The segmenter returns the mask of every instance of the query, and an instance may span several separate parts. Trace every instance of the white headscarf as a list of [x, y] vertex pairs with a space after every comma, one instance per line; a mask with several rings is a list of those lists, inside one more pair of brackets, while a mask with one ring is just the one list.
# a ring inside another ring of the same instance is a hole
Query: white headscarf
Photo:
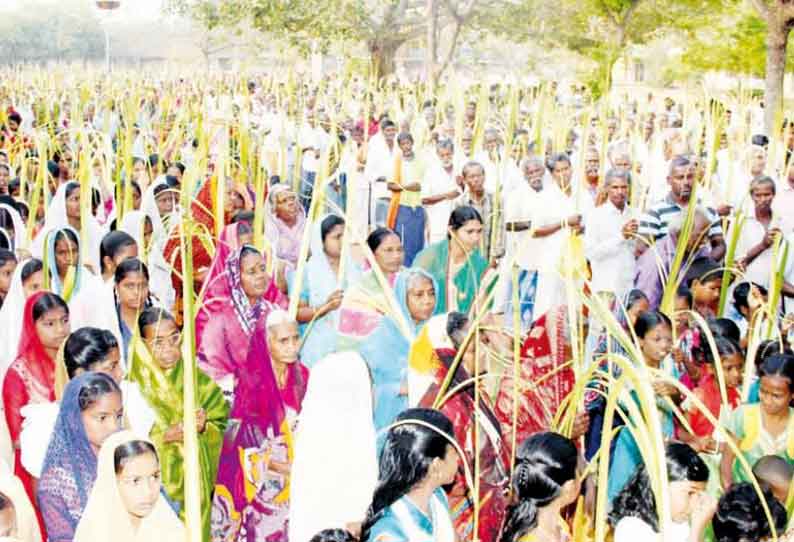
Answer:
[[7, 540], [15, 542], [42, 542], [42, 537], [34, 509], [22, 483], [13, 473], [7, 464], [3, 464], [0, 468], [0, 492], [12, 502], [14, 508], [16, 519], [16, 532], [15, 536], [7, 538], [0, 538], [0, 540]]
[[4, 377], [6, 371], [10, 365], [16, 358], [23, 322], [24, 308], [26, 299], [21, 276], [25, 262], [19, 262], [13, 274], [8, 293], [0, 310], [0, 379]]
[[289, 537], [290, 542], [307, 542], [318, 532], [327, 528], [344, 528], [348, 523], [363, 522], [377, 482], [378, 471], [372, 399], [371, 382], [366, 364], [359, 354], [352, 352], [342, 352], [329, 355], [315, 365], [311, 373], [298, 424], [291, 483]]
[[16, 250], [26, 248], [28, 243], [26, 237], [27, 233], [25, 225], [18, 211], [10, 205], [4, 203], [0, 203], [0, 209], [5, 209], [10, 215], [13, 224], [14, 230], [13, 249]]
[[165, 244], [168, 233], [166, 230], [156, 202], [154, 191], [160, 186], [167, 185], [165, 176], [158, 176], [155, 180], [146, 190], [143, 195], [140, 210], [152, 219], [153, 233], [153, 237], [159, 245], [161, 243], [160, 249]]

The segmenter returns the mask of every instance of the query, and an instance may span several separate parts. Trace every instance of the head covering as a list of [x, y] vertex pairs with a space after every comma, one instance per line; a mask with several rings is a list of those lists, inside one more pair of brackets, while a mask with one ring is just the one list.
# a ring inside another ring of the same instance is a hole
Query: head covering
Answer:
[[15, 511], [16, 521], [16, 536], [8, 538], [0, 538], [0, 540], [7, 540], [15, 542], [42, 542], [42, 537], [34, 508], [33, 507], [22, 483], [5, 465], [0, 471], [0, 493], [9, 499], [13, 505]]
[[24, 262], [19, 262], [12, 277], [9, 290], [0, 310], [0, 378], [4, 375], [6, 370], [16, 358], [19, 344], [18, 339], [21, 335], [26, 297], [21, 278]]
[[66, 387], [58, 416], [46, 454], [37, 493], [40, 508], [47, 530], [49, 538], [53, 540], [71, 539], [85, 507], [96, 477], [97, 459], [86, 434], [79, 402], [79, 395], [90, 379], [99, 374], [88, 372], [73, 378]]
[[131, 431], [122, 431], [108, 437], [100, 450], [97, 469], [97, 477], [74, 537], [74, 542], [94, 542], [102, 540], [112, 540], [116, 542], [163, 542], [182, 541], [186, 539], [185, 528], [167, 502], [161, 492], [151, 512], [141, 520], [137, 530], [133, 527], [118, 488], [119, 481], [115, 472], [114, 455], [118, 447], [132, 441], [139, 440], [152, 443], [146, 439], [137, 438]]
[[39, 338], [33, 316], [33, 307], [46, 292], [37, 292], [27, 299], [24, 309], [23, 323], [16, 356], [25, 360], [30, 373], [44, 389], [53, 389], [54, 383], [54, 372], [55, 366], [54, 361], [47, 353]]
[[[157, 188], [161, 186], [168, 186], [165, 176], [160, 176], [146, 189], [142, 197], [140, 212], [149, 216], [152, 221], [153, 231], [155, 238], [163, 242], [167, 234], [162, 217], [161, 217], [154, 193]], [[127, 232], [135, 237], [133, 233]]]
[[373, 421], [371, 384], [366, 364], [359, 354], [352, 352], [332, 353], [315, 365], [303, 403], [295, 445], [295, 457], [292, 468], [289, 538], [292, 542], [308, 542], [316, 533], [329, 528], [346, 528], [346, 524], [360, 521], [365, 517], [378, 477], [375, 431]]
[[13, 249], [18, 250], [27, 246], [27, 230], [23, 221], [17, 209], [6, 203], [0, 203], [0, 209], [5, 209], [9, 214], [13, 224], [14, 230]]
[[[83, 280], [83, 262], [82, 251], [80, 247], [80, 234], [68, 226], [57, 228], [47, 233], [46, 238], [46, 252], [43, 259], [45, 269], [49, 274], [45, 276], [45, 284], [48, 276], [51, 284], [50, 290], [59, 295], [67, 302], [71, 301], [80, 290]], [[72, 231], [76, 236], [78, 240], [78, 257], [76, 265], [73, 267], [74, 271], [73, 279], [71, 273], [71, 269], [67, 271], [66, 278], [62, 284], [57, 268], [55, 252], [56, 239], [59, 233], [67, 230]]]
[[265, 203], [265, 233], [274, 248], [276, 257], [281, 260], [285, 261], [293, 266], [297, 265], [303, 233], [306, 223], [306, 214], [302, 205], [297, 204], [297, 219], [295, 224], [290, 227], [282, 220], [277, 217], [274, 202], [278, 194], [293, 191], [287, 184], [276, 184], [271, 188]]

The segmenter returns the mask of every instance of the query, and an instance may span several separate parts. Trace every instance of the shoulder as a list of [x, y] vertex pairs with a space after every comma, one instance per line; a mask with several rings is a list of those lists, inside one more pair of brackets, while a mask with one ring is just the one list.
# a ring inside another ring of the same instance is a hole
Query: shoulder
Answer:
[[369, 537], [367, 542], [408, 542], [408, 537], [401, 527], [400, 523], [394, 514], [392, 514], [390, 509], [387, 509], [379, 520], [375, 524], [370, 531]]
[[615, 528], [614, 538], [614, 542], [634, 542], [638, 540], [650, 540], [655, 538], [659, 535], [649, 525], [639, 518], [633, 517], [624, 517], [618, 523]]

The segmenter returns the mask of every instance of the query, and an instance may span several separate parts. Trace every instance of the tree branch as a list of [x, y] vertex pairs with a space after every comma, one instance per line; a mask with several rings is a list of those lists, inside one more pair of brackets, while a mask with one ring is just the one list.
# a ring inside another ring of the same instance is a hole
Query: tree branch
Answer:
[[750, 2], [759, 14], [765, 21], [769, 22], [769, 7], [765, 0], [750, 0]]
[[454, 55], [459, 37], [463, 24], [460, 22], [456, 22], [455, 27], [454, 33], [445, 59], [435, 75], [436, 80], [441, 77], [448, 67]]

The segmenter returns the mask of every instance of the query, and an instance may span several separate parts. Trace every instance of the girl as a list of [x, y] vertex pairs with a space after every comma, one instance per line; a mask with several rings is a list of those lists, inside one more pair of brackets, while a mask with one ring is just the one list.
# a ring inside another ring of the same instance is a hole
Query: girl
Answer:
[[[405, 422], [390, 429], [387, 434], [380, 459], [380, 475], [362, 529], [360, 540], [369, 542], [384, 540], [406, 540], [411, 542], [430, 539], [440, 542], [452, 542], [456, 539], [443, 486], [454, 482], [458, 469], [459, 455], [451, 443], [454, 439], [452, 423], [441, 413], [430, 409], [408, 409], [398, 417], [398, 422]], [[411, 423], [412, 420], [420, 421], [422, 425]]]
[[69, 382], [65, 390], [54, 432], [49, 444], [37, 490], [39, 510], [44, 522], [49, 542], [71, 542], [81, 517], [96, 476], [97, 466], [97, 454], [106, 438], [121, 428], [124, 414], [120, 389], [112, 378], [102, 373], [86, 373]]
[[628, 483], [614, 499], [608, 517], [609, 522], [614, 528], [614, 542], [632, 542], [658, 539], [658, 533], [663, 532], [665, 542], [702, 542], [705, 530], [715, 510], [716, 502], [704, 493], [709, 474], [707, 466], [692, 448], [683, 443], [669, 443], [666, 448], [666, 468], [668, 480], [670, 523], [661, 528], [655, 498], [648, 473], [644, 465], [639, 465]]
[[43, 267], [41, 260], [32, 259], [25, 262], [20, 262], [17, 266], [12, 277], [8, 295], [6, 297], [0, 310], [0, 370], [4, 373], [7, 368], [16, 357], [19, 338], [21, 334], [25, 303], [29, 296], [42, 289], [43, 281], [42, 271]]
[[[742, 405], [732, 413], [725, 425], [739, 447], [744, 457], [751, 467], [764, 455], [778, 455], [790, 463], [794, 463], [794, 410], [789, 406], [794, 396], [794, 355], [772, 355], [763, 361], [760, 367], [760, 403]], [[729, 487], [735, 482], [750, 481], [750, 474], [746, 473], [730, 448], [724, 444], [721, 465], [721, 472], [723, 487]]]
[[157, 236], [154, 227], [154, 222], [149, 215], [141, 211], [132, 211], [125, 214], [120, 226], [121, 230], [129, 235], [136, 241], [140, 259], [146, 264], [151, 276], [150, 285], [151, 292], [166, 310], [173, 310], [175, 294], [170, 277], [171, 268], [165, 260], [162, 253], [163, 239]]
[[[720, 499], [712, 523], [715, 542], [738, 542], [764, 540], [772, 536], [772, 531], [765, 513], [759, 496], [752, 484], [746, 482], [733, 485]], [[775, 524], [775, 529], [779, 540], [786, 526], [787, 515], [784, 506], [773, 497], [769, 490], [763, 490], [763, 497]]]
[[96, 480], [75, 534], [74, 542], [93, 542], [101, 540], [113, 540], [117, 542], [169, 542], [186, 540], [186, 533], [184, 527], [161, 493], [161, 480], [160, 465], [155, 447], [151, 442], [136, 438], [132, 432], [122, 431], [111, 436], [105, 441], [99, 454]]
[[553, 432], [537, 433], [523, 442], [517, 451], [512, 483], [515, 501], [507, 511], [501, 542], [561, 542], [568, 539], [567, 527], [561, 516], [561, 510], [576, 501], [579, 494], [580, 486], [577, 476], [578, 453], [573, 441]]
[[121, 339], [119, 343], [122, 347], [123, 359], [128, 360], [130, 353], [129, 348], [138, 323], [138, 316], [152, 304], [149, 295], [149, 274], [146, 265], [136, 258], [132, 258], [123, 261], [117, 266], [114, 273], [116, 324]]
[[[184, 469], [182, 412], [183, 408], [184, 363], [182, 359], [180, 334], [171, 315], [159, 309], [149, 307], [140, 316], [138, 321], [141, 340], [133, 342], [133, 352], [129, 377], [137, 391], [142, 394], [148, 408], [154, 415], [154, 424], [145, 434], [149, 434], [161, 458], [163, 484], [170, 498], [184, 510]], [[205, 541], [209, 538], [210, 524], [210, 503], [216, 477], [224, 431], [228, 421], [229, 407], [220, 389], [206, 374], [197, 369], [196, 376], [197, 425], [201, 479], [202, 515]]]
[[29, 404], [51, 402], [55, 400], [54, 388], [55, 380], [55, 360], [58, 351], [70, 331], [69, 310], [65, 302], [55, 294], [40, 292], [28, 298], [25, 306], [23, 327], [16, 360], [10, 365], [3, 384], [3, 399], [10, 437], [14, 445], [15, 454], [14, 470], [25, 486], [29, 496], [33, 499], [33, 479], [22, 466], [19, 437], [22, 429], [22, 408]]
[[452, 311], [467, 313], [480, 289], [488, 264], [480, 251], [480, 241], [483, 230], [483, 220], [478, 211], [471, 207], [465, 206], [456, 208], [450, 215], [447, 238], [424, 249], [416, 257], [413, 265], [427, 271], [435, 280], [438, 285], [438, 301], [435, 314], [440, 314]]
[[[679, 401], [679, 394], [669, 380], [677, 380], [679, 376], [670, 355], [672, 344], [672, 327], [670, 319], [661, 312], [651, 311], [642, 314], [638, 317], [634, 327], [643, 359], [638, 361], [650, 369], [661, 372], [660, 376], [654, 376], [652, 384], [663, 433], [665, 438], [672, 438], [674, 429], [674, 422], [671, 401]], [[619, 432], [610, 467], [608, 492], [610, 500], [614, 498], [626, 484], [641, 461], [640, 451], [629, 429], [624, 427]], [[636, 391], [630, 390], [629, 400], [636, 401]], [[643, 424], [642, 420], [634, 420], [637, 425]]]
[[83, 264], [79, 235], [77, 231], [67, 226], [61, 229], [54, 230], [46, 235], [46, 254], [43, 260], [45, 269], [43, 276], [45, 289], [48, 289], [59, 295], [68, 303], [76, 299], [81, 289], [94, 277]]

